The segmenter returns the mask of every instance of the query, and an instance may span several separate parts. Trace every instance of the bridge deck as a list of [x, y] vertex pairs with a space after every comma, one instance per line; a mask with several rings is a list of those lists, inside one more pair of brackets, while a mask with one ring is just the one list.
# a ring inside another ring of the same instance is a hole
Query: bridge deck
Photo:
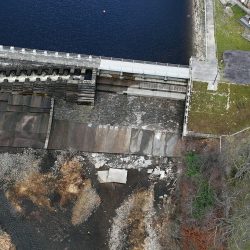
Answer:
[[120, 72], [131, 73], [140, 74], [151, 75], [178, 78], [189, 79], [189, 68], [187, 67], [169, 66], [165, 65], [153, 64], [145, 63], [133, 62], [114, 60], [101, 59], [101, 62], [99, 68], [101, 70], [113, 71]]
[[173, 65], [159, 63], [129, 60], [125, 59], [111, 58], [92, 56], [78, 54], [58, 52], [24, 49], [13, 47], [9, 47], [0, 45], [0, 58], [3, 58], [15, 60], [37, 62], [50, 64], [78, 66], [79, 67], [94, 68], [106, 71], [111, 71], [127, 73], [141, 74], [157, 76], [166, 77], [178, 78], [183, 79], [189, 79], [189, 66]]

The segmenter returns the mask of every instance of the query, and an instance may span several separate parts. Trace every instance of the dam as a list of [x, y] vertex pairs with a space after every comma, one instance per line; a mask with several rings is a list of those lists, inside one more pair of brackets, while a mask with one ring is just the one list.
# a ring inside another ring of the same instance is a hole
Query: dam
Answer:
[[[186, 98], [190, 81], [190, 66], [159, 63], [153, 63], [142, 61], [102, 57], [87, 55], [46, 51], [12, 47], [0, 46], [0, 59], [1, 63], [0, 74], [1, 129], [0, 146], [7, 147], [28, 147], [52, 149], [63, 149], [72, 148], [79, 151], [165, 156], [174, 156], [174, 149], [182, 131]], [[61, 112], [69, 103], [79, 105], [80, 109], [78, 116], [84, 118], [80, 121], [66, 118], [68, 112], [73, 113], [77, 108], [70, 108], [65, 112]], [[153, 109], [157, 112], [148, 117], [148, 110]], [[138, 112], [127, 113], [129, 109], [135, 109], [138, 105]], [[150, 99], [152, 104], [147, 104]], [[124, 109], [120, 113], [119, 109]], [[128, 125], [125, 121], [130, 121]], [[9, 121], [12, 125], [8, 126]]]

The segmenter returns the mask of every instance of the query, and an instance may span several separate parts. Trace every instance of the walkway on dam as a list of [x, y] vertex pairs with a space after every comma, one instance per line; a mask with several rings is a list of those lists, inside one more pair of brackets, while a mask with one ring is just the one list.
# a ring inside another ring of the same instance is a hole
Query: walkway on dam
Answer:
[[65, 65], [75, 67], [93, 68], [105, 71], [124, 73], [140, 74], [174, 78], [186, 79], [190, 78], [189, 70], [189, 66], [174, 65], [150, 62], [111, 58], [92, 56], [78, 54], [66, 53], [47, 51], [24, 49], [13, 47], [9, 47], [0, 45], [0, 58], [4, 58], [8, 59], [34, 62], [61, 65]]
[[100, 64], [100, 59], [85, 55], [69, 53], [57, 52], [50, 51], [36, 50], [13, 47], [4, 46], [0, 45], [0, 58], [12, 59], [13, 60], [27, 61], [47, 64], [64, 65], [75, 67], [96, 68], [98, 68]]
[[214, 0], [206, 0], [205, 3], [205, 28], [206, 50], [206, 60], [204, 61], [200, 61], [196, 58], [192, 58], [191, 63], [192, 77], [193, 81], [198, 81], [207, 82], [208, 84], [208, 88], [211, 90], [216, 90], [217, 86], [218, 76], [218, 63], [216, 55], [216, 45], [215, 36], [214, 13]]
[[105, 70], [119, 72], [128, 73], [141, 74], [168, 77], [176, 78], [189, 79], [189, 67], [187, 66], [181, 66], [175, 65], [177, 66], [171, 65], [154, 64], [139, 62], [129, 62], [125, 60], [123, 61], [118, 60], [114, 59], [114, 60], [101, 59], [101, 61], [99, 69], [101, 70]]

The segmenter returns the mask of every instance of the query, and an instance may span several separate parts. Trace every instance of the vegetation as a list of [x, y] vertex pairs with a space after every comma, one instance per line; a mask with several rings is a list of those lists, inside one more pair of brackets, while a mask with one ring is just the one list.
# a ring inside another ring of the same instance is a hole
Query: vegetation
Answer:
[[186, 156], [187, 174], [189, 177], [193, 177], [195, 182], [197, 186], [197, 190], [198, 190], [193, 202], [192, 206], [193, 210], [193, 216], [198, 219], [200, 219], [206, 212], [209, 208], [213, 206], [214, 202], [214, 193], [207, 180], [203, 177], [202, 172], [201, 161], [198, 155], [192, 152], [189, 152]]
[[217, 92], [209, 91], [207, 89], [207, 83], [195, 82], [193, 84], [193, 90], [191, 102], [191, 107], [189, 115], [189, 120], [188, 127], [189, 131], [192, 131], [202, 133], [219, 135], [224, 134], [228, 134], [233, 133], [250, 126], [250, 86], [230, 84], [228, 83], [219, 83]]
[[250, 188], [250, 141], [249, 143], [250, 136], [250, 132], [247, 131], [240, 135], [241, 137], [236, 136], [227, 140], [224, 145], [225, 151], [221, 156], [221, 163], [223, 167], [228, 169], [227, 184], [226, 182], [227, 188], [224, 192], [223, 207], [226, 212], [222, 221], [224, 236], [228, 243], [229, 249], [241, 249], [246, 250], [250, 249], [250, 198], [249, 194]]
[[225, 14], [224, 9], [222, 5], [219, 0], [215, 0], [215, 18], [216, 36], [217, 48], [218, 58], [220, 61], [223, 57], [223, 52], [226, 50], [250, 50], [250, 42], [243, 38], [242, 36], [243, 30], [244, 32], [244, 27], [241, 26], [238, 19], [246, 14], [237, 6], [233, 6], [232, 9], [234, 16], [230, 17], [229, 15]]
[[191, 152], [187, 154], [186, 157], [187, 171], [187, 175], [190, 177], [199, 176], [201, 173], [200, 169], [201, 170], [199, 162], [200, 162], [199, 159], [198, 155], [192, 152]]
[[214, 194], [213, 190], [210, 186], [208, 182], [203, 179], [202, 178], [199, 182], [198, 192], [197, 193], [195, 199], [193, 203], [193, 214], [195, 218], [200, 218], [204, 215], [208, 208], [212, 207], [214, 204]]

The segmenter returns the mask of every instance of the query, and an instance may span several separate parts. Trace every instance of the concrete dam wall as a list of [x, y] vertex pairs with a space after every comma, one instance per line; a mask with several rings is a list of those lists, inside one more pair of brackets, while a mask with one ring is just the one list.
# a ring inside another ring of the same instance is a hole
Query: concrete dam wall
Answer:
[[[190, 70], [188, 66], [164, 64], [112, 58], [107, 58], [76, 54], [34, 50], [0, 46], [0, 114], [2, 118], [0, 125], [0, 146], [9, 147], [29, 147], [55, 149], [70, 149], [91, 152], [148, 155], [170, 157], [175, 155], [175, 147], [181, 135], [179, 128], [182, 123], [181, 118], [184, 112], [181, 107], [187, 99], [187, 92], [189, 96]], [[57, 117], [54, 110], [54, 102], [58, 113], [61, 107], [58, 103], [60, 99], [67, 103], [82, 104], [80, 109], [74, 106], [62, 112], [62, 119]], [[77, 110], [85, 110], [86, 106], [90, 107], [88, 115], [79, 113], [79, 122], [72, 120], [72, 114]], [[110, 92], [118, 98], [105, 101], [105, 95], [98, 99], [98, 107], [94, 108], [98, 93], [106, 93], [108, 100]], [[136, 106], [129, 106], [138, 101], [138, 111], [133, 112]], [[125, 122], [131, 119], [136, 122], [135, 126]], [[80, 120], [86, 116], [91, 116], [90, 121]], [[127, 103], [124, 107], [120, 106], [121, 99]], [[46, 99], [46, 110], [42, 105]], [[89, 115], [93, 112], [101, 112], [96, 114]], [[10, 121], [13, 126], [8, 127]], [[175, 110], [179, 114], [174, 114]]]

